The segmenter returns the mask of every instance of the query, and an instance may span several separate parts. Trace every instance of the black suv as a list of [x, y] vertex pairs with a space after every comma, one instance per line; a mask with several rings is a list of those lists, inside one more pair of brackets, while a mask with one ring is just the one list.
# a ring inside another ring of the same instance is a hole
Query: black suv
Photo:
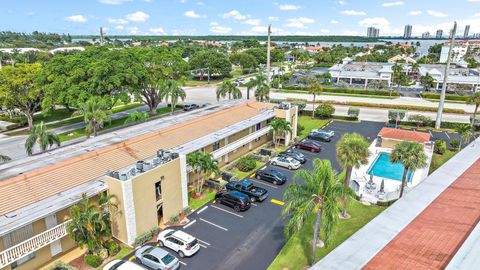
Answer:
[[306, 162], [306, 158], [304, 154], [300, 153], [301, 152], [294, 151], [288, 150], [290, 151], [285, 151], [280, 153], [278, 156], [281, 157], [290, 157], [298, 161], [302, 164], [303, 164]]
[[241, 211], [245, 211], [249, 209], [251, 205], [249, 196], [246, 195], [238, 191], [219, 191], [215, 196], [214, 204], [215, 203], [220, 203], [233, 208], [237, 212]]
[[287, 177], [279, 171], [271, 169], [263, 169], [265, 170], [260, 170], [256, 172], [256, 179], [267, 181], [272, 183], [276, 185], [280, 185], [285, 183], [287, 181]]

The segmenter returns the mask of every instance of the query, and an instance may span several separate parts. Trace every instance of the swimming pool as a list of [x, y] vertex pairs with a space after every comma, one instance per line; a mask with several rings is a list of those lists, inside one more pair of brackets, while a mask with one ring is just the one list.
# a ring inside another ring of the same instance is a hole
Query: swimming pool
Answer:
[[[401, 181], [402, 179], [404, 167], [401, 163], [394, 163], [390, 162], [390, 154], [386, 152], [381, 152], [377, 157], [372, 165], [368, 171], [368, 175], [373, 175], [379, 177], [386, 178], [398, 181]], [[407, 176], [407, 182], [410, 182], [413, 174], [409, 169]]]

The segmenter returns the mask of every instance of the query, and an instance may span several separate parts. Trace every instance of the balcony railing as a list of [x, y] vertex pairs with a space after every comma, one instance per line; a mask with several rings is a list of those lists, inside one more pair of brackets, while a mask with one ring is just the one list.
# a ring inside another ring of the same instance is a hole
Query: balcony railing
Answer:
[[249, 143], [260, 137], [269, 133], [272, 127], [268, 126], [264, 128], [250, 134], [221, 148], [211, 153], [214, 159], [215, 158], [219, 158], [243, 146], [244, 145]]
[[31, 238], [5, 250], [0, 252], [0, 268], [2, 268], [33, 252], [34, 252], [66, 236], [67, 232], [66, 228], [70, 220], [67, 221], [52, 228], [42, 233], [38, 234]]

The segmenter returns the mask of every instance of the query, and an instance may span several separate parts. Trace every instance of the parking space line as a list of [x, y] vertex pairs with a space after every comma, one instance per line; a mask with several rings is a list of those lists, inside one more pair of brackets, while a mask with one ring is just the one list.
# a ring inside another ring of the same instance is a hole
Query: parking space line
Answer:
[[252, 179], [248, 180], [262, 185], [263, 185], [276, 189], [278, 189], [278, 187], [270, 184], [261, 182], [257, 180]]
[[202, 245], [204, 244], [199, 244], [199, 246], [206, 249], [207, 247], [208, 246]]
[[243, 218], [243, 216], [229, 211], [216, 206], [212, 205], [213, 208], [223, 211], [230, 214], [238, 217]]
[[200, 219], [200, 220], [213, 226], [223, 230], [226, 231], [228, 231], [228, 229], [214, 223], [201, 218]]
[[251, 203], [251, 205], [255, 206], [259, 206], [257, 204], [253, 203]]
[[194, 220], [189, 223], [183, 226], [183, 229], [185, 229], [194, 224], [195, 222], [196, 224], [196, 220]]
[[444, 132], [449, 140], [451, 139], [447, 132]]
[[187, 264], [181, 261], [179, 261], [179, 263], [185, 266], [187, 266]]
[[207, 206], [206, 206], [202, 208], [198, 211], [197, 210], [197, 214], [199, 214], [204, 211], [209, 207]]
[[283, 206], [285, 203], [282, 201], [277, 200], [275, 199], [271, 199], [271, 202], [275, 204], [277, 204]]
[[198, 241], [206, 245], [210, 246], [211, 244], [198, 238], [196, 238]]

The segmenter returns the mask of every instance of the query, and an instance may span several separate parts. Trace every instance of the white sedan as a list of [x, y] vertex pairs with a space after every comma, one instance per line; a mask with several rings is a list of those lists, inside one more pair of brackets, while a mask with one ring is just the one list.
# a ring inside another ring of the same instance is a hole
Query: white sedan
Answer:
[[105, 270], [144, 270], [146, 269], [132, 262], [128, 261], [116, 260], [114, 260], [110, 262], [102, 269]]
[[271, 164], [275, 166], [279, 166], [287, 168], [290, 170], [297, 169], [301, 166], [301, 163], [297, 160], [290, 157], [282, 157], [278, 156], [271, 159]]

